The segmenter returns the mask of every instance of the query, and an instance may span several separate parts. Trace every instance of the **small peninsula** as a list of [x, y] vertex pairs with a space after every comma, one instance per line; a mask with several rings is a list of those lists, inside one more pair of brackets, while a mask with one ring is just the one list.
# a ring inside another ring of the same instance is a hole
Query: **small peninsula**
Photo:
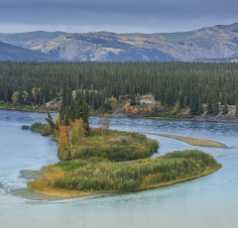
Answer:
[[88, 105], [77, 95], [73, 97], [71, 93], [65, 95], [63, 104], [57, 118], [53, 119], [49, 113], [46, 124], [38, 123], [32, 125], [31, 130], [45, 136], [51, 136], [57, 141], [58, 149], [59, 163], [43, 167], [38, 177], [34, 180], [28, 183], [28, 188], [32, 191], [40, 193], [48, 196], [63, 198], [90, 196], [133, 192], [162, 187], [186, 181], [210, 174], [222, 167], [211, 155], [195, 150], [173, 152], [163, 156], [155, 157], [151, 156], [156, 153], [159, 146], [157, 142], [141, 134], [115, 131], [109, 129], [109, 120], [104, 116], [101, 117], [99, 129], [90, 129], [88, 119], [89, 112]]

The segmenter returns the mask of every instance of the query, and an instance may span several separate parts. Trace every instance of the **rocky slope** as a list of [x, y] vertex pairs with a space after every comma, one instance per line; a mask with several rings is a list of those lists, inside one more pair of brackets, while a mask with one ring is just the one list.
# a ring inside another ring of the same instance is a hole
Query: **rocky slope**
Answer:
[[26, 49], [21, 47], [17, 47], [6, 43], [0, 42], [0, 61], [28, 61], [26, 62], [33, 61], [46, 61], [50, 59], [49, 56], [44, 54], [39, 51], [34, 51]]
[[225, 62], [237, 61], [238, 57], [238, 23], [230, 25], [219, 25], [189, 32], [180, 33], [158, 34], [120, 34], [104, 32], [73, 34], [61, 32], [44, 32], [40, 31], [36, 32], [15, 34], [0, 34], [0, 41], [39, 53], [43, 53], [49, 59], [53, 61], [174, 61], [227, 61]]

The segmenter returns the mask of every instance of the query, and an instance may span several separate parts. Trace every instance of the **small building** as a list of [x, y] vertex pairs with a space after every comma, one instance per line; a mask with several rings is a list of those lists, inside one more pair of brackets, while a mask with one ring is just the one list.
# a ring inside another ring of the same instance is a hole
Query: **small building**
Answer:
[[154, 96], [149, 94], [150, 95], [146, 95], [140, 96], [139, 101], [140, 105], [155, 105], [156, 102]]

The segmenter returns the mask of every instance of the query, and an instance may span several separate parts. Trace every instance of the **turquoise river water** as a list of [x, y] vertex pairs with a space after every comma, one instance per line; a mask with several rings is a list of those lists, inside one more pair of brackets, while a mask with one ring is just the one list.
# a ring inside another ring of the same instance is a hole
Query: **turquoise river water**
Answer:
[[[134, 228], [234, 228], [238, 227], [238, 199], [237, 195], [238, 191], [238, 124], [232, 124], [180, 121], [165, 121], [140, 119], [112, 118], [111, 123], [111, 128], [121, 130], [140, 132], [160, 141], [160, 149], [156, 155], [163, 154], [171, 151], [195, 148], [180, 141], [160, 137], [159, 133], [168, 133], [213, 139], [226, 144], [232, 148], [226, 149], [197, 148], [211, 153], [223, 165], [222, 169], [212, 175], [189, 182], [165, 188], [137, 193], [88, 199], [54, 200], [43, 200], [29, 199], [15, 195], [15, 190], [26, 187], [26, 180], [20, 176], [21, 170], [39, 170], [42, 166], [52, 163], [57, 162], [56, 147], [55, 143], [48, 138], [26, 131], [21, 130], [22, 125], [44, 120], [46, 114], [41, 114], [7, 111], [0, 111], [0, 228], [7, 228]], [[91, 126], [97, 126], [98, 118], [91, 118]]]

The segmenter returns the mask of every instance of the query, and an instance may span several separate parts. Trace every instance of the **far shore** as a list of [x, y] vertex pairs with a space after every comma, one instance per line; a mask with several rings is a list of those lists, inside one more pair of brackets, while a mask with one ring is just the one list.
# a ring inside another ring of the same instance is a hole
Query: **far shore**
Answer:
[[[167, 116], [169, 117], [162, 116], [164, 117], [156, 116], [151, 116], [138, 114], [134, 114], [116, 113], [108, 113], [107, 116], [109, 117], [130, 118], [141, 118], [153, 120], [170, 121], [185, 121], [196, 122], [225, 123], [229, 123], [238, 124], [238, 118], [230, 117], [205, 116], [201, 117], [201, 116], [181, 117], [182, 116], [177, 117], [173, 117]], [[59, 111], [55, 110], [50, 110], [37, 108], [35, 109], [32, 107], [28, 108], [24, 107], [20, 108], [11, 106], [12, 107], [2, 107], [0, 104], [0, 110], [11, 111], [23, 112], [36, 113], [56, 113]], [[98, 116], [101, 114], [92, 111], [91, 116]]]
[[186, 121], [199, 122], [203, 122], [220, 123], [233, 123], [237, 124], [238, 122], [238, 118], [223, 117], [219, 117], [213, 116], [215, 117], [209, 116], [203, 117], [199, 116], [183, 117], [155, 117], [143, 116], [144, 118], [154, 120], [162, 120], [179, 121]]
[[52, 110], [46, 110], [38, 108], [40, 107], [28, 106], [24, 106], [20, 107], [9, 105], [11, 106], [3, 105], [5, 106], [0, 105], [0, 110], [11, 111], [25, 112], [34, 113], [40, 113], [57, 112]]

